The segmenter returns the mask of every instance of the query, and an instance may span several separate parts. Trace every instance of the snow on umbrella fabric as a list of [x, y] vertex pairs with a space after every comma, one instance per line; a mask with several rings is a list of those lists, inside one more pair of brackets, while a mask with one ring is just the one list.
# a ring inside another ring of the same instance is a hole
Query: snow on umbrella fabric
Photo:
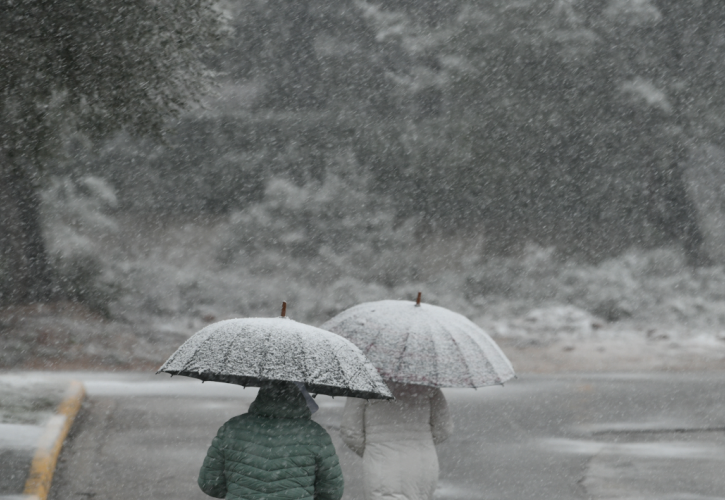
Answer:
[[441, 387], [481, 387], [503, 383], [516, 376], [511, 363], [490, 336], [464, 316], [445, 308], [427, 304], [418, 305], [411, 301], [387, 300], [360, 304], [342, 312], [324, 324], [323, 328], [345, 337], [358, 346], [379, 371], [383, 378], [402, 383]]
[[277, 318], [246, 318], [221, 321], [208, 326], [196, 333], [180, 346], [163, 365], [157, 373], [161, 372], [192, 377], [207, 381], [227, 382], [247, 386], [260, 386], [263, 382], [272, 380], [304, 383], [310, 392], [335, 396], [349, 396], [370, 399], [393, 399], [392, 395], [376, 370], [355, 345], [334, 333], [281, 317]]

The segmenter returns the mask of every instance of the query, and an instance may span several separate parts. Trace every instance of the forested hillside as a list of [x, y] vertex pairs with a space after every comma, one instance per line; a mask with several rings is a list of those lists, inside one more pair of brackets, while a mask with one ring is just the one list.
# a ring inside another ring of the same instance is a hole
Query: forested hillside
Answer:
[[488, 252], [508, 253], [527, 241], [558, 246], [562, 252], [599, 259], [635, 246], [683, 245], [694, 264], [708, 259], [700, 247], [703, 237], [695, 208], [682, 179], [690, 149], [722, 140], [724, 91], [719, 63], [725, 54], [722, 30], [725, 6], [713, 1], [630, 0], [430, 1], [337, 2], [268, 0], [235, 2], [227, 5], [235, 33], [210, 63], [220, 74], [219, 98], [170, 127], [165, 147], [120, 143], [106, 150], [88, 168], [107, 176], [120, 191], [124, 206], [165, 211], [226, 212], [259, 200], [270, 178], [284, 177], [299, 186], [321, 185], [329, 175], [341, 176], [349, 190], [364, 190], [372, 200], [391, 197], [398, 219], [416, 218], [420, 232], [459, 230], [485, 232]]
[[[41, 310], [12, 301], [11, 261], [0, 255], [0, 304], [9, 305], [0, 316], [5, 367], [67, 347], [62, 359], [141, 359], [154, 364], [163, 351], [209, 322], [230, 317], [276, 315], [281, 300], [289, 301], [291, 317], [318, 324], [359, 301], [413, 297], [421, 290], [425, 300], [463, 312], [496, 335], [540, 341], [571, 333], [572, 338], [633, 332], [640, 343], [686, 337], [699, 346], [696, 333], [719, 347], [725, 318], [725, 190], [725, 90], [721, 71], [725, 53], [725, 4], [716, 1], [634, 0], [429, 0], [337, 1], [242, 0], [219, 3], [225, 22], [217, 32], [199, 38], [206, 74], [186, 49], [196, 73], [211, 77], [216, 86], [199, 104], [166, 121], [154, 137], [139, 137], [130, 127], [106, 140], [67, 124], [60, 127], [63, 150], [43, 159], [43, 174], [37, 177], [53, 307]], [[99, 316], [84, 325], [62, 314], [78, 315], [76, 307]], [[128, 117], [134, 104], [115, 101], [112, 93], [107, 97]], [[143, 90], [149, 78], [131, 80]], [[99, 331], [97, 319], [111, 320]]]

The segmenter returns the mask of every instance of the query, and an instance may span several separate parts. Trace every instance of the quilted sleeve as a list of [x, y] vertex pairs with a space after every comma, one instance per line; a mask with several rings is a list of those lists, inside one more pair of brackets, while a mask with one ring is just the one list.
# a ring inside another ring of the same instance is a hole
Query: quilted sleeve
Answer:
[[430, 403], [431, 405], [431, 412], [430, 423], [434, 444], [440, 444], [449, 438], [453, 431], [453, 425], [446, 400], [441, 390], [437, 388], [433, 392]]
[[226, 423], [219, 430], [216, 436], [212, 441], [199, 473], [198, 484], [202, 491], [211, 497], [220, 498], [224, 498], [227, 493], [226, 480], [224, 472], [224, 457], [223, 452], [224, 432], [226, 428]]
[[339, 500], [342, 496], [344, 488], [344, 480], [335, 449], [330, 437], [324, 430], [321, 436], [322, 445], [316, 459], [316, 464], [314, 498], [316, 500]]
[[365, 447], [365, 424], [364, 419], [365, 415], [366, 401], [362, 399], [349, 397], [346, 402], [340, 429], [341, 437], [347, 446], [360, 456], [363, 456]]

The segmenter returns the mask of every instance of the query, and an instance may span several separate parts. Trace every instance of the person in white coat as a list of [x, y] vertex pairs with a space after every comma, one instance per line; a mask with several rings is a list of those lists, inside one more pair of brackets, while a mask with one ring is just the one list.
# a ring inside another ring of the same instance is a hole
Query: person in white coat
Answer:
[[365, 400], [354, 398], [347, 399], [341, 426], [341, 436], [346, 445], [363, 458], [365, 500], [432, 500], [438, 479], [439, 467], [435, 445], [446, 440], [453, 431], [447, 403], [440, 389], [426, 386], [403, 384], [386, 381], [394, 396], [394, 401]]

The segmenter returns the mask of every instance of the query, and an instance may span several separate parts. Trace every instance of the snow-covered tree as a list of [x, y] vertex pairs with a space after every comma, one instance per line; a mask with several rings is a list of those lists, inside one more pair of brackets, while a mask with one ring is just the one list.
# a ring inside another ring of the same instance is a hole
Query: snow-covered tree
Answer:
[[13, 0], [0, 4], [0, 182], [0, 272], [3, 276], [0, 303], [19, 303], [44, 300], [51, 296], [49, 271], [39, 221], [37, 191], [43, 176], [51, 166], [64, 136], [78, 131], [92, 138], [102, 138], [122, 129], [134, 134], [160, 134], [165, 121], [202, 95], [208, 80], [202, 57], [222, 32], [222, 17], [213, 0]]

